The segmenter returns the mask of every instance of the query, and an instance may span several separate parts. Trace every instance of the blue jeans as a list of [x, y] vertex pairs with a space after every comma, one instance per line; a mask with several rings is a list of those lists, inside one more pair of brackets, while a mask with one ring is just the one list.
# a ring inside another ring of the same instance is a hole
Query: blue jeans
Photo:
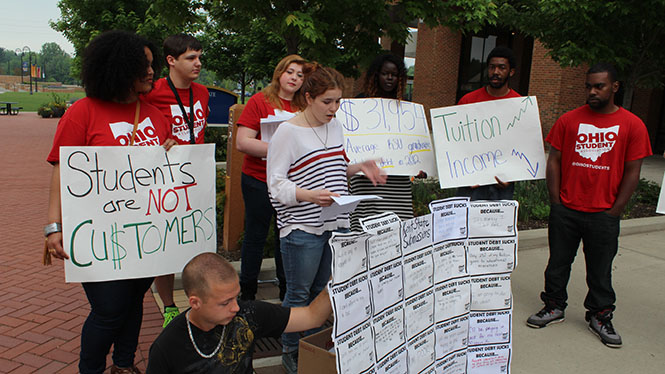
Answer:
[[113, 344], [114, 349], [112, 357], [114, 364], [119, 367], [133, 367], [143, 315], [143, 302], [144, 296], [152, 283], [153, 278], [143, 278], [141, 279], [134, 279], [100, 282], [90, 282], [82, 284], [91, 307], [91, 310], [82, 328], [79, 370], [81, 374], [101, 374], [106, 368], [106, 356]]
[[[241, 177], [241, 185], [245, 207], [245, 230], [241, 252], [241, 270], [240, 275], [241, 299], [253, 299], [257, 290], [257, 282], [261, 267], [264, 247], [269, 231], [271, 219], [276, 214], [268, 196], [267, 184], [243, 173]], [[282, 263], [278, 231], [275, 224], [276, 243], [274, 252], [277, 277], [279, 281], [280, 290], [286, 290], [286, 280]]]
[[[327, 231], [320, 235], [315, 235], [299, 230], [295, 230], [281, 240], [281, 250], [287, 282], [287, 291], [282, 305], [286, 307], [299, 307], [309, 305], [313, 300], [326, 286], [331, 274], [331, 250], [328, 244], [332, 231]], [[297, 351], [301, 333], [283, 333], [282, 337], [283, 353]], [[306, 331], [303, 335], [307, 336], [320, 330], [320, 328]]]
[[570, 277], [571, 267], [577, 253], [579, 244], [582, 240], [586, 266], [586, 279], [588, 287], [588, 292], [584, 301], [584, 305], [587, 310], [587, 314], [600, 312], [607, 309], [615, 310], [616, 296], [612, 286], [611, 276], [613, 260], [618, 250], [618, 239], [620, 228], [620, 219], [603, 212], [584, 212], [571, 209], [559, 204], [551, 205], [548, 230], [549, 248], [550, 255], [545, 273], [545, 291], [541, 294], [541, 298], [548, 307], [557, 307], [562, 310], [566, 308], [568, 295], [566, 289]]

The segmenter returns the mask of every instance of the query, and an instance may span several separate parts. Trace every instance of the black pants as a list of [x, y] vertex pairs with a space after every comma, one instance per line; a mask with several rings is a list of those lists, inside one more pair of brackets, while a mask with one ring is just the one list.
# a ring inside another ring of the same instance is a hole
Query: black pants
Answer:
[[[257, 282], [262, 263], [264, 246], [268, 235], [271, 218], [277, 214], [271, 204], [266, 183], [243, 173], [241, 177], [241, 185], [245, 207], [245, 231], [241, 253], [241, 266], [240, 283], [244, 297], [253, 296], [257, 290]], [[280, 249], [279, 238], [279, 232], [275, 225], [275, 248], [274, 252], [276, 269], [276, 275], [279, 281], [280, 289], [286, 290], [286, 282]]]
[[545, 271], [545, 290], [541, 295], [541, 299], [550, 307], [565, 309], [568, 295], [566, 289], [570, 277], [571, 267], [581, 240], [583, 244], [583, 250], [585, 257], [588, 292], [583, 304], [590, 314], [609, 309], [614, 310], [615, 306], [616, 296], [611, 283], [612, 262], [618, 250], [619, 219], [604, 212], [589, 213], [570, 209], [560, 204], [551, 206], [548, 233], [550, 255], [547, 267]]

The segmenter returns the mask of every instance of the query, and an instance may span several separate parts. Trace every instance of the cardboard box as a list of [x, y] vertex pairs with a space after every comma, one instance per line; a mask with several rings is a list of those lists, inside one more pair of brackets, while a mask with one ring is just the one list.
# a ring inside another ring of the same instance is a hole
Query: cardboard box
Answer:
[[319, 332], [301, 339], [299, 343], [298, 374], [336, 374], [336, 355], [328, 351], [334, 346], [331, 338], [332, 326]]

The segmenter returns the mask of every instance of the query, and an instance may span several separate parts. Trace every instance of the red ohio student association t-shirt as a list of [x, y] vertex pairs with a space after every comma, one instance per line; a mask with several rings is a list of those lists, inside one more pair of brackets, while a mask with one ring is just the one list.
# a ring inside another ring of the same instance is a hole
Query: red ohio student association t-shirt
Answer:
[[468, 93], [459, 100], [458, 105], [468, 104], [480, 102], [518, 97], [522, 96], [511, 88], [506, 95], [500, 97], [496, 97], [491, 95], [487, 92], [486, 87], [482, 87], [478, 89]]
[[[261, 119], [267, 118], [271, 115], [275, 115], [275, 109], [266, 99], [261, 91], [251, 97], [244, 108], [238, 121], [238, 125], [247, 127], [258, 132], [257, 138], [261, 140], [260, 123]], [[242, 172], [247, 175], [251, 176], [261, 181], [266, 182], [266, 162], [264, 159], [245, 154], [242, 168]], [[291, 102], [280, 98], [283, 111], [292, 112], [291, 106]]]
[[637, 116], [622, 108], [611, 114], [600, 114], [593, 111], [587, 104], [563, 115], [558, 119], [545, 140], [561, 152], [561, 174], [560, 197], [562, 204], [572, 209], [588, 212], [597, 212], [609, 209], [614, 205], [623, 175], [625, 162], [641, 159], [652, 154], [650, 142], [646, 126]]
[[[170, 128], [171, 137], [180, 144], [190, 144], [190, 132], [188, 124], [184, 119], [179, 105], [165, 78], [161, 78], [155, 82], [155, 86], [151, 92], [143, 97], [145, 100], [159, 109], [171, 124]], [[192, 101], [194, 109], [194, 133], [196, 145], [204, 143], [204, 132], [207, 125], [207, 118], [209, 114], [209, 94], [206, 87], [193, 81], [191, 86], [193, 97]], [[190, 114], [190, 100], [189, 89], [176, 89], [188, 117]]]
[[[59, 122], [54, 139], [52, 148], [47, 158], [49, 163], [59, 163], [59, 146], [124, 146], [129, 145], [133, 129], [137, 102], [124, 104], [90, 98], [84, 98], [75, 102], [66, 112]], [[141, 100], [138, 125], [134, 145], [141, 146], [161, 145], [168, 137], [169, 123], [157, 108]]]

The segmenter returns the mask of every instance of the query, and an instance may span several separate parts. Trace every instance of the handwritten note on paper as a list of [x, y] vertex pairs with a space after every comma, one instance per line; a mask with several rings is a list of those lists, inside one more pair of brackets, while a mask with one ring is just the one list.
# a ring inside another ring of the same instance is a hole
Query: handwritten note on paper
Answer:
[[434, 324], [434, 296], [433, 291], [431, 288], [413, 297], [405, 302], [406, 330], [407, 339], [410, 339], [414, 337], [419, 333]]
[[376, 374], [402, 374], [408, 372], [408, 365], [407, 348], [404, 344], [397, 349], [389, 354], [386, 358], [378, 362], [376, 366]]
[[362, 274], [357, 277], [352, 279], [348, 282], [331, 287], [331, 296], [333, 311], [337, 317], [335, 327], [335, 334], [339, 335], [367, 320], [372, 315], [371, 298], [367, 274]]
[[467, 372], [471, 374], [497, 373], [499, 374], [508, 373], [510, 365], [510, 344], [502, 344], [500, 345], [494, 345], [471, 347], [467, 349]]
[[493, 275], [485, 276], [471, 277], [471, 291], [473, 295], [471, 308], [474, 310], [491, 310], [504, 309], [512, 307], [512, 296], [510, 284], [510, 273], [505, 274]]
[[452, 353], [449, 355], [438, 361], [437, 360], [436, 367], [437, 373], [456, 374], [467, 374], [467, 352], [465, 348], [464, 350]]
[[509, 343], [511, 340], [511, 331], [512, 319], [511, 311], [507, 310], [500, 310], [502, 311], [471, 312], [469, 316], [468, 337], [470, 345], [480, 345], [504, 343]]
[[467, 237], [468, 223], [468, 212], [469, 198], [450, 198], [441, 200], [433, 201], [429, 204], [433, 218], [434, 230], [433, 241], [435, 243], [448, 240], [463, 239]]
[[517, 250], [517, 238], [486, 238], [484, 239], [470, 239], [468, 242], [469, 268], [469, 273], [475, 275], [493, 273], [502, 273], [514, 270]]
[[513, 237], [517, 235], [517, 215], [518, 205], [517, 201], [496, 201], [494, 202], [471, 202], [469, 208], [469, 238], [492, 237], [499, 237], [504, 236], [509, 237]]
[[363, 98], [359, 99], [343, 99], [335, 116], [342, 124], [345, 137], [345, 150], [352, 163], [373, 159], [382, 159], [380, 166], [390, 175], [417, 175], [421, 170], [432, 176], [437, 175], [431, 138], [423, 106], [419, 104], [391, 99], [373, 98]]
[[468, 346], [469, 315], [465, 315], [436, 324], [435, 328], [436, 340], [436, 353], [437, 359], [445, 357], [453, 352], [464, 349]]
[[402, 250], [405, 255], [409, 254], [417, 250], [432, 245], [432, 231], [433, 227], [431, 214], [428, 215], [422, 216], [407, 220], [402, 223], [401, 235], [402, 239]]
[[368, 239], [368, 249], [370, 261], [370, 268], [374, 268], [394, 259], [401, 257], [401, 250], [399, 232], [401, 225], [398, 224], [394, 225], [388, 226], [383, 229], [378, 231], [376, 235], [372, 236]]
[[374, 315], [391, 306], [403, 300], [404, 294], [404, 290], [402, 272], [402, 260], [400, 259], [376, 268], [370, 272], [370, 280], [374, 310]]
[[409, 341], [407, 345], [409, 361], [409, 372], [418, 373], [429, 367], [434, 367], [435, 353], [435, 337], [433, 328], [430, 328]]
[[404, 306], [400, 304], [392, 308], [388, 309], [375, 317], [373, 321], [375, 345], [377, 359], [381, 360], [392, 351], [406, 342], [404, 330]]
[[375, 362], [374, 345], [374, 339], [370, 322], [367, 322], [340, 336], [335, 342], [335, 349], [337, 357], [345, 357], [345, 360], [337, 360], [337, 371], [341, 374], [353, 374], [362, 373], [373, 367]]
[[471, 291], [470, 280], [464, 276], [463, 278], [455, 279], [444, 282], [435, 286], [435, 318], [436, 322], [440, 322], [458, 316], [468, 313], [471, 305]]
[[149, 277], [179, 272], [190, 259], [200, 253], [217, 251], [214, 144], [175, 147], [168, 152], [161, 147], [60, 147], [60, 190], [62, 206], [63, 243], [65, 252], [71, 257], [65, 263], [65, 277], [67, 282], [88, 282]]
[[528, 96], [432, 109], [430, 112], [439, 178], [442, 188], [465, 186], [495, 184], [495, 175], [504, 181], [545, 179], [545, 159], [538, 107], [536, 97]]
[[404, 279], [405, 297], [408, 298], [417, 293], [433, 286], [434, 272], [432, 254], [432, 248], [426, 248], [404, 257], [404, 264], [403, 268], [404, 274]]
[[462, 240], [445, 242], [434, 245], [433, 250], [434, 267], [436, 270], [434, 273], [434, 282], [437, 284], [443, 281], [453, 278], [457, 278], [467, 274], [467, 254], [465, 246], [466, 241]]
[[333, 278], [339, 282], [346, 282], [351, 278], [367, 270], [367, 256], [366, 243], [370, 235], [366, 234], [362, 235], [358, 235], [346, 233], [333, 233], [329, 243], [335, 254], [333, 258], [332, 267]]

